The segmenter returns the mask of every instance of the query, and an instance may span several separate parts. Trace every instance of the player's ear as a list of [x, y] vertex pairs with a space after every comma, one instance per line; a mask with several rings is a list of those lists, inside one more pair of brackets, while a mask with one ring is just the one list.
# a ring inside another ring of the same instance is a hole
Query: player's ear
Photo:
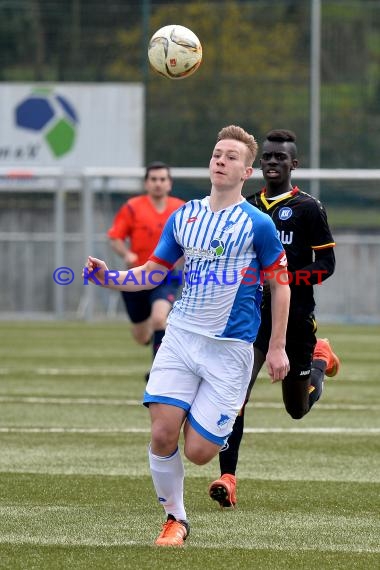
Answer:
[[242, 181], [243, 179], [244, 181], [250, 178], [253, 172], [253, 167], [249, 166], [245, 168], [245, 172], [242, 177]]
[[298, 161], [297, 159], [293, 159], [292, 162], [292, 168], [291, 168], [292, 170], [297, 168], [298, 166]]

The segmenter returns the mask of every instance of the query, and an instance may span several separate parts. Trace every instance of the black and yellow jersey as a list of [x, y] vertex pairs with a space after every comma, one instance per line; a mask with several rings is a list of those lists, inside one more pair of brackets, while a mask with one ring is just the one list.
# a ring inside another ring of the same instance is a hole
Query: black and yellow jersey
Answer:
[[290, 286], [292, 290], [291, 311], [306, 313], [313, 312], [315, 304], [313, 293], [313, 285], [321, 282], [333, 273], [335, 266], [335, 258], [333, 250], [335, 243], [328, 224], [326, 212], [320, 201], [295, 186], [286, 194], [274, 199], [267, 199], [265, 188], [259, 192], [247, 198], [249, 202], [271, 217], [277, 229], [279, 238], [283, 245], [287, 255]]

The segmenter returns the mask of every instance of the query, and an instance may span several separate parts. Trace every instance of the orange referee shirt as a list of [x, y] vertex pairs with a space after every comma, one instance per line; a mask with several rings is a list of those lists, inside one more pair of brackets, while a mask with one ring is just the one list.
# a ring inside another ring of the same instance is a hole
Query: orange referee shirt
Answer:
[[130, 249], [138, 255], [137, 265], [141, 265], [145, 263], [157, 245], [166, 221], [172, 213], [186, 202], [176, 197], [168, 196], [167, 201], [166, 209], [158, 213], [148, 195], [144, 195], [131, 198], [122, 206], [116, 214], [113, 223], [107, 234], [109, 238], [124, 240], [128, 238], [130, 242]]

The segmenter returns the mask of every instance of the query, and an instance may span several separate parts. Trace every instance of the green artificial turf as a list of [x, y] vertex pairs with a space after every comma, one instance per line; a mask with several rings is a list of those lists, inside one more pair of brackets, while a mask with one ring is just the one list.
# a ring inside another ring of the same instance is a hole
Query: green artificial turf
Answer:
[[207, 466], [197, 467], [184, 460], [186, 473], [185, 500], [192, 533], [183, 549], [163, 549], [152, 546], [165, 516], [154, 495], [148, 467], [149, 415], [140, 403], [144, 388], [144, 375], [150, 364], [150, 349], [133, 343], [126, 323], [0, 323], [1, 361], [0, 366], [0, 569], [10, 569], [187, 569], [311, 569], [374, 569], [380, 567], [380, 484], [380, 386], [379, 327], [339, 326], [320, 327], [321, 336], [328, 336], [343, 361], [339, 377], [326, 380], [324, 395], [309, 415], [299, 421], [290, 420], [282, 406], [280, 386], [271, 384], [263, 370], [246, 413], [246, 432], [242, 443], [238, 473], [238, 509], [221, 512], [207, 494], [208, 484], [219, 475], [217, 457]]

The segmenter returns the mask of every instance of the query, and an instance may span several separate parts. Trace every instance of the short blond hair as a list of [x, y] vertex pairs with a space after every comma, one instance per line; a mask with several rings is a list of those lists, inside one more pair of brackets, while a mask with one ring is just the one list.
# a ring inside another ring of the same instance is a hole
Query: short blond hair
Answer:
[[258, 144], [254, 137], [239, 126], [233, 125], [228, 126], [220, 130], [217, 136], [217, 142], [221, 140], [230, 139], [236, 140], [241, 142], [245, 144], [247, 148], [247, 164], [252, 165], [256, 157], [258, 149]]

